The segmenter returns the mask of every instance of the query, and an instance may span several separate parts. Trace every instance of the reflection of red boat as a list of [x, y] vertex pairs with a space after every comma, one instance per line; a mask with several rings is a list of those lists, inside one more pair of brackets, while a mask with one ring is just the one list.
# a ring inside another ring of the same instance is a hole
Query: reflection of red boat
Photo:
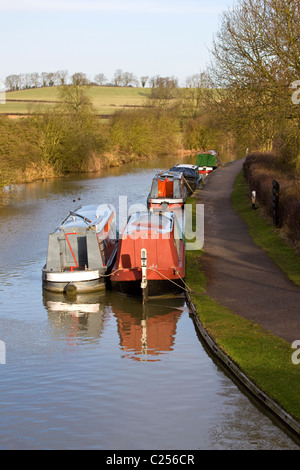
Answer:
[[140, 361], [146, 360], [151, 361], [155, 361], [159, 360], [159, 356], [168, 352], [172, 351], [174, 344], [177, 323], [182, 313], [179, 309], [171, 311], [167, 310], [165, 314], [156, 314], [154, 309], [154, 314], [135, 316], [130, 313], [119, 310], [116, 311], [121, 346], [125, 357]]
[[149, 209], [169, 210], [168, 211], [180, 208], [182, 209], [187, 198], [187, 191], [183, 173], [168, 171], [161, 171], [156, 173], [155, 177], [153, 179], [151, 189], [147, 199], [147, 204]]
[[175, 213], [171, 212], [155, 212], [148, 212], [136, 213], [130, 216], [119, 241], [116, 260], [111, 272], [110, 280], [112, 289], [117, 292], [124, 294], [144, 297], [145, 291], [149, 297], [174, 293], [182, 292], [185, 274], [185, 244], [183, 239], [182, 228]]

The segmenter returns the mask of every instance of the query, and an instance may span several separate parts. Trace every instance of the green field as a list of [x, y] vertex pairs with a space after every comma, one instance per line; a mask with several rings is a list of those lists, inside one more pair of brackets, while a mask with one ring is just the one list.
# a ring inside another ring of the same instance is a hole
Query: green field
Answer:
[[[151, 88], [123, 87], [108, 87], [92, 86], [87, 88], [87, 93], [91, 100], [96, 110], [97, 114], [111, 114], [118, 109], [125, 107], [138, 106], [144, 106], [151, 92]], [[53, 106], [59, 99], [59, 91], [60, 87], [47, 87], [23, 90], [10, 92], [6, 92], [6, 103], [0, 105], [0, 113], [10, 114], [12, 115], [27, 114], [38, 110], [41, 105], [46, 106]]]

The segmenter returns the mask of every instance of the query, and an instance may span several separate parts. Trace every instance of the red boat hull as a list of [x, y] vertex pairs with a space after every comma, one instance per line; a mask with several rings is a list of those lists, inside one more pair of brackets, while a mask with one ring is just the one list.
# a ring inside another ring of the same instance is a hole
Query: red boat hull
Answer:
[[[170, 295], [175, 295], [183, 293], [184, 286], [184, 282], [179, 279], [173, 280], [174, 284], [167, 280], [148, 280], [148, 284], [147, 297], [158, 297]], [[143, 293], [141, 286], [141, 280], [134, 281], [112, 281], [111, 285], [113, 291], [127, 296], [138, 297], [142, 297]]]
[[184, 241], [180, 238], [174, 238], [174, 226], [172, 231], [168, 233], [158, 233], [154, 230], [150, 231], [144, 230], [128, 235], [123, 235], [119, 241], [116, 261], [112, 269], [110, 280], [112, 290], [124, 294], [132, 296], [141, 296], [143, 292], [141, 286], [142, 277], [141, 256], [141, 249], [147, 249], [147, 270], [146, 272], [148, 293], [148, 297], [166, 295], [176, 293], [183, 293], [185, 273], [185, 246]]

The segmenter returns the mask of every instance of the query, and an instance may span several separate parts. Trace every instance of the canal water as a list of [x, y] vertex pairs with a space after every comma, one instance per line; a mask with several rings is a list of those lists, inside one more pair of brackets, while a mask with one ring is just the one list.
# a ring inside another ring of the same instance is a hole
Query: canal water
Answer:
[[174, 160], [166, 159], [158, 163], [132, 165], [110, 171], [101, 178], [96, 175], [42, 182], [14, 187], [6, 193], [8, 205], [0, 210], [0, 339], [2, 347], [0, 361], [0, 449], [126, 449], [133, 450], [272, 449], [300, 449], [294, 439], [290, 436], [250, 398], [239, 388], [206, 351], [197, 334], [184, 297], [153, 300], [143, 307], [138, 300], [125, 298], [110, 292], [106, 292], [69, 299], [61, 295], [42, 293], [41, 271], [46, 259], [48, 234], [55, 228], [70, 210], [82, 205], [110, 202], [118, 209], [120, 198], [127, 198], [128, 208], [135, 204], [145, 204], [154, 172], [159, 168], [169, 168]]

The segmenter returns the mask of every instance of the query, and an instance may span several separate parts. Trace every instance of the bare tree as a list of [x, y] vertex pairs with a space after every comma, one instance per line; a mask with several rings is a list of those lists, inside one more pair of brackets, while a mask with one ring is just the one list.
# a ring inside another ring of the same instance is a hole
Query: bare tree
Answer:
[[18, 89], [19, 77], [18, 75], [14, 74], [7, 76], [5, 80], [5, 85], [7, 90], [12, 91], [16, 90]]
[[63, 86], [67, 84], [66, 83], [68, 75], [68, 71], [66, 70], [60, 70], [56, 72], [57, 80], [58, 84]]
[[47, 74], [48, 86], [54, 86], [56, 84], [57, 80], [57, 76], [56, 72], [50, 72]]
[[31, 86], [35, 87], [35, 88], [40, 86], [41, 82], [41, 79], [39, 73], [35, 72], [33, 73], [31, 73], [30, 76]]
[[115, 86], [131, 86], [136, 85], [137, 87], [138, 81], [134, 74], [129, 72], [123, 72], [122, 69], [117, 69], [114, 74], [114, 78], [113, 81]]
[[47, 78], [48, 74], [47, 72], [42, 72], [41, 74], [42, 86], [44, 87], [48, 86]]
[[165, 100], [170, 100], [176, 96], [176, 88], [178, 88], [178, 79], [174, 77], [162, 77], [158, 75], [151, 78], [150, 81], [152, 88], [151, 93], [151, 97], [156, 99]]
[[149, 76], [141, 76], [141, 79], [140, 77], [142, 87], [146, 87], [145, 86], [149, 78]]
[[72, 78], [72, 84], [74, 85], [81, 86], [85, 86], [89, 84], [90, 83], [88, 78], [86, 74], [81, 72], [77, 72], [79, 73], [74, 73], [71, 78]]
[[122, 74], [121, 81], [122, 85], [125, 86], [130, 86], [137, 85], [138, 83], [138, 81], [134, 74], [130, 72], [125, 72]]
[[122, 69], [117, 69], [114, 74], [113, 81], [113, 82], [115, 86], [121, 86], [122, 84], [122, 79], [123, 73]]
[[300, 0], [238, 0], [232, 8], [223, 14], [220, 29], [217, 33], [212, 52], [213, 56], [213, 70], [216, 87], [222, 90], [218, 99], [234, 129], [238, 128], [241, 135], [247, 127], [251, 134], [257, 131], [257, 140], [261, 139], [261, 144], [269, 147], [271, 143], [280, 140], [289, 145], [294, 141], [294, 152], [300, 154], [300, 141], [296, 144], [300, 120], [299, 108], [292, 104], [290, 87], [292, 82], [300, 77]]
[[107, 79], [103, 73], [98, 73], [100, 74], [95, 75], [94, 80], [97, 84], [101, 86], [108, 81], [107, 80]]

